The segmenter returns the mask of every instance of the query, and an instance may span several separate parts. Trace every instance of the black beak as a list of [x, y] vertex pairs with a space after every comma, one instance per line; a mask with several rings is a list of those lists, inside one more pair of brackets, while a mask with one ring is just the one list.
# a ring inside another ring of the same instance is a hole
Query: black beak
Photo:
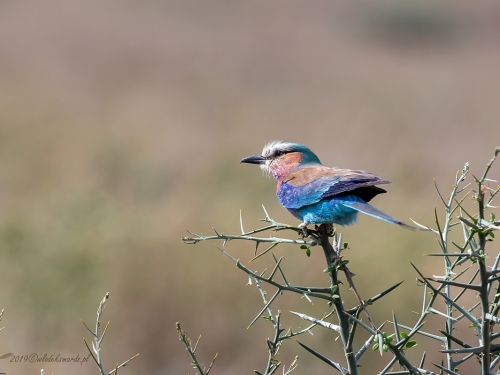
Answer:
[[266, 159], [260, 155], [252, 155], [241, 160], [240, 163], [260, 164], [264, 164], [266, 161]]

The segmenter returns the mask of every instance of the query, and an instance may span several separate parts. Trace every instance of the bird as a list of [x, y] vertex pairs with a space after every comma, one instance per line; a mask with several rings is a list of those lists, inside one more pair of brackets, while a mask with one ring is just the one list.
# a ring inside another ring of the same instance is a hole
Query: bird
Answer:
[[365, 171], [325, 167], [313, 151], [304, 145], [297, 143], [278, 141], [271, 141], [265, 145], [261, 154], [249, 156], [242, 159], [240, 163], [258, 164], [265, 173], [274, 177], [277, 182], [276, 194], [280, 204], [296, 218], [303, 222], [298, 226], [303, 232], [303, 236], [307, 236], [307, 226], [311, 224], [318, 225], [324, 224], [345, 226], [354, 224], [357, 220], [357, 216], [359, 212], [410, 230], [417, 229], [388, 214], [368, 203], [376, 196], [387, 191], [376, 185], [390, 184], [391, 182]]

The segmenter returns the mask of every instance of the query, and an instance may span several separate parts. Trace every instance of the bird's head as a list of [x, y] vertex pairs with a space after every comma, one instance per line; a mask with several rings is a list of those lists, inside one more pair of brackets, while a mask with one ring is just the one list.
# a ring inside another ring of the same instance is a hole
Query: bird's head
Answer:
[[278, 180], [284, 177], [298, 166], [314, 164], [321, 164], [319, 158], [307, 147], [301, 144], [281, 141], [272, 141], [264, 147], [261, 155], [252, 155], [241, 160], [241, 163], [259, 164], [261, 169], [267, 173], [271, 174]]

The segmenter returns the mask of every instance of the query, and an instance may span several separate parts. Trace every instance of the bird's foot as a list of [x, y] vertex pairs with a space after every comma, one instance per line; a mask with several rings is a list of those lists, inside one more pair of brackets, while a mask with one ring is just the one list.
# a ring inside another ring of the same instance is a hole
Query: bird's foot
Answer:
[[302, 238], [305, 238], [309, 236], [309, 231], [307, 227], [307, 223], [301, 223], [301, 224], [297, 226], [299, 227], [297, 228], [302, 229]]

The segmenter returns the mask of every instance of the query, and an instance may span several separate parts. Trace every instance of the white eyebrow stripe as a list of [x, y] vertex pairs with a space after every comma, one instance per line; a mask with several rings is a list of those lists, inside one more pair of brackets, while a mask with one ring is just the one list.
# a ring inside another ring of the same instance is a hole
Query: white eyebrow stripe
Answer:
[[280, 140], [274, 140], [265, 145], [262, 152], [262, 156], [265, 157], [269, 157], [273, 155], [274, 155], [277, 150], [287, 151], [291, 148], [292, 148], [294, 144], [289, 142], [284, 142]]

